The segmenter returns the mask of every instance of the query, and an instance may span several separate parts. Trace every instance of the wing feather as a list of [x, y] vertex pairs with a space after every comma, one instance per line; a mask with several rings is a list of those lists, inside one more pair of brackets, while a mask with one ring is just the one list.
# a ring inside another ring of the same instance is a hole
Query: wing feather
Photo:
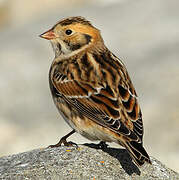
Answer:
[[[67, 102], [75, 108], [80, 114], [89, 118], [99, 124], [110, 129], [115, 132], [126, 136], [130, 139], [137, 141], [140, 141], [142, 134], [142, 129], [141, 122], [135, 126], [132, 126], [131, 125], [130, 120], [128, 124], [127, 114], [133, 121], [136, 120], [136, 108], [138, 111], [138, 104], [135, 96], [131, 95], [126, 89], [120, 87], [119, 95], [115, 97], [113, 92], [108, 85], [104, 86], [99, 86], [95, 87], [91, 84], [86, 82], [82, 82], [74, 80], [67, 80], [67, 77], [62, 80], [55, 76], [53, 76], [53, 80], [52, 82], [54, 86], [57, 91], [65, 100]], [[133, 131], [134, 127], [135, 127], [137, 134]]]

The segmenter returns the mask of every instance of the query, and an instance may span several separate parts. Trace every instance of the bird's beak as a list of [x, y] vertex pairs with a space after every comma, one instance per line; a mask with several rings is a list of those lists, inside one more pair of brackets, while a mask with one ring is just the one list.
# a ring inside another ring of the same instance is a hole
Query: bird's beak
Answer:
[[49, 30], [45, 32], [40, 35], [41, 38], [46, 38], [44, 39], [50, 40], [56, 38], [55, 34], [51, 28], [50, 30]]

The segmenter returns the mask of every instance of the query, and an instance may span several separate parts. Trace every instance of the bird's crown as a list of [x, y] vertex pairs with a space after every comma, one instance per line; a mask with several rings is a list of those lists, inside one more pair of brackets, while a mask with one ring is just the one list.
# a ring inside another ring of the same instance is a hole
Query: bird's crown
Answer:
[[58, 22], [54, 25], [54, 27], [59, 24], [63, 26], [69, 25], [72, 24], [81, 23], [79, 24], [87, 25], [93, 27], [90, 21], [86, 20], [85, 18], [80, 16], [75, 16], [77, 17], [71, 17], [63, 19]]

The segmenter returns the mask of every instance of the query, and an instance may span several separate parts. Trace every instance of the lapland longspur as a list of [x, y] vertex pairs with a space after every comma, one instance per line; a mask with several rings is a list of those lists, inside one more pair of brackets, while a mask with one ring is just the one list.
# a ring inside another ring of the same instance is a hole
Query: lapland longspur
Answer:
[[61, 20], [51, 28], [51, 29], [40, 35], [40, 37], [50, 40], [55, 54], [55, 58], [52, 63], [49, 74], [49, 83], [54, 102], [60, 113], [73, 130], [59, 141], [56, 145], [52, 145], [51, 147], [62, 145], [60, 144], [68, 145], [66, 138], [76, 132], [91, 140], [98, 140], [106, 142], [114, 142], [124, 146], [137, 165], [141, 165], [145, 163], [145, 161], [151, 163], [150, 159], [143, 146], [143, 124], [141, 111], [138, 102], [136, 92], [123, 62], [114, 55], [105, 45], [99, 30], [92, 25], [89, 21], [82, 17], [72, 17]]

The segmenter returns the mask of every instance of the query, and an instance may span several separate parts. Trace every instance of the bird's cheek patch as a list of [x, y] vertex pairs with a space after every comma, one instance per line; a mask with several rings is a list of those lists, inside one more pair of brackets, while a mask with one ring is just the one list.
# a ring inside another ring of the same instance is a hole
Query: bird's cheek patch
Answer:
[[88, 44], [91, 42], [91, 38], [92, 38], [90, 35], [86, 34], [84, 34], [86, 41], [87, 45]]

